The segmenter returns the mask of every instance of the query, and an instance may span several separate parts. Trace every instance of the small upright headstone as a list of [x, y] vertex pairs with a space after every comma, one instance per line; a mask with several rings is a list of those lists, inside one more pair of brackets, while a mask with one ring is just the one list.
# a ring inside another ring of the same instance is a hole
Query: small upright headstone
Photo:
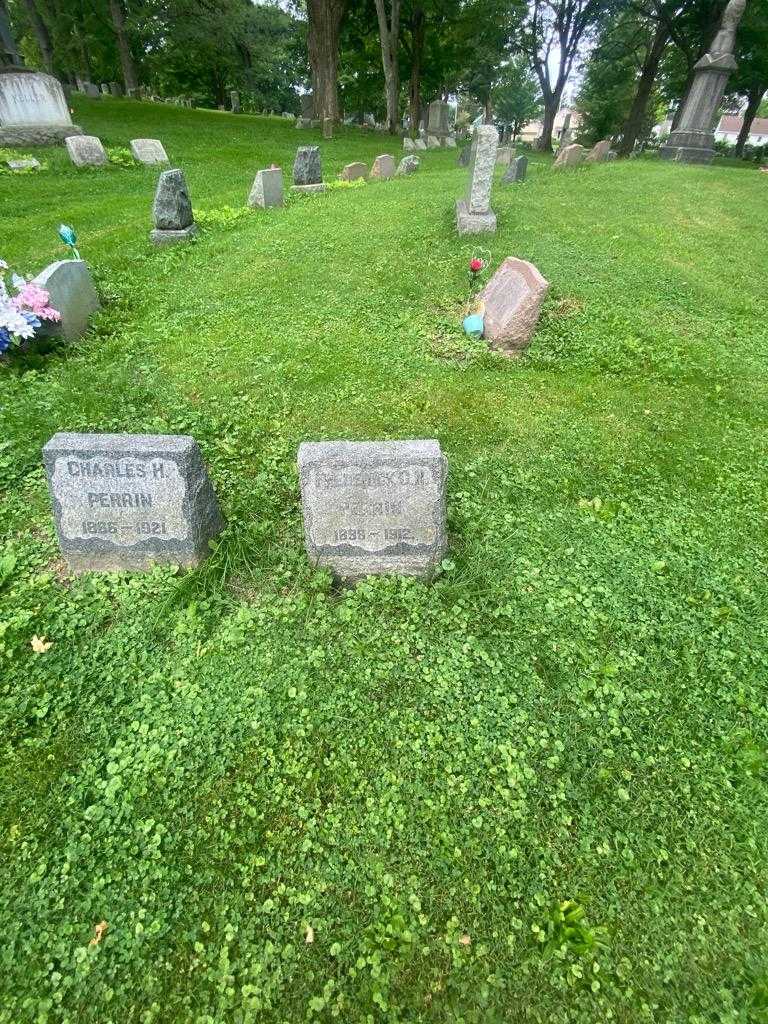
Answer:
[[441, 100], [437, 100], [430, 103], [427, 111], [426, 120], [426, 129], [429, 134], [441, 139], [445, 137], [449, 134], [449, 104]]
[[136, 160], [146, 165], [152, 165], [168, 163], [169, 159], [165, 150], [161, 142], [155, 139], [133, 139], [130, 143], [130, 149], [133, 156]]
[[395, 173], [395, 176], [404, 176], [415, 172], [420, 167], [420, 161], [418, 157], [412, 154], [404, 157], [400, 162]]
[[310, 127], [310, 120], [302, 117], [297, 117], [295, 123], [295, 129], [306, 129]]
[[617, 152], [613, 150], [609, 150], [605, 157], [606, 161], [612, 161], [616, 160], [618, 156]]
[[584, 158], [585, 163], [603, 162], [607, 159], [611, 147], [610, 140], [601, 140], [594, 145]]
[[408, 136], [404, 136], [403, 141], [403, 148], [405, 152], [412, 152], [414, 149], [414, 140]]
[[570, 144], [559, 149], [555, 160], [553, 164], [553, 169], [559, 169], [569, 167], [575, 167], [579, 166], [583, 163], [586, 152], [585, 148], [579, 144]]
[[415, 151], [423, 151], [427, 149], [427, 146], [425, 142], [422, 138], [414, 139], [414, 147], [413, 147]]
[[382, 442], [304, 442], [298, 452], [306, 547], [312, 565], [328, 568], [341, 579], [354, 580], [372, 574], [432, 575], [440, 565], [446, 546], [445, 513], [445, 488], [447, 462], [436, 439]]
[[68, 341], [77, 340], [87, 329], [91, 314], [99, 309], [99, 302], [87, 264], [81, 260], [63, 260], [52, 263], [35, 277], [33, 283], [49, 293], [49, 305], [60, 313], [60, 322], [44, 321], [44, 335], [54, 337], [61, 337]]
[[310, 127], [315, 129], [320, 128], [322, 123], [320, 118], [314, 118], [310, 120]]
[[429, 149], [436, 149], [441, 148], [440, 138], [430, 134], [427, 135], [426, 148]]
[[327, 117], [323, 119], [323, 137], [329, 140], [333, 138], [333, 129], [334, 125], [333, 118]]
[[456, 148], [457, 144], [455, 136], [449, 135], [445, 138], [445, 146], [448, 148]]
[[123, 96], [123, 88], [119, 83], [115, 82], [109, 82], [109, 88], [110, 94], [114, 97], [118, 98]]
[[507, 184], [519, 182], [523, 182], [525, 179], [528, 161], [526, 155], [520, 155], [511, 161], [508, 169], [502, 178], [502, 183]]
[[395, 165], [394, 158], [388, 154], [377, 156], [372, 166], [370, 174], [370, 178], [374, 180], [386, 180], [392, 178], [395, 172]]
[[248, 199], [248, 206], [256, 208], [266, 208], [283, 206], [283, 185], [282, 172], [280, 168], [269, 168], [257, 172]]
[[513, 153], [512, 148], [507, 146], [498, 148], [496, 161], [498, 165], [508, 166], [511, 161]]
[[516, 355], [528, 347], [539, 318], [541, 305], [549, 287], [548, 283], [532, 263], [509, 256], [500, 266], [478, 297], [478, 304], [483, 307], [484, 321], [483, 336], [490, 341], [490, 347], [507, 355]]
[[108, 83], [101, 83], [100, 90], [102, 95], [110, 95], [110, 91]]
[[89, 82], [83, 82], [83, 90], [86, 96], [93, 99], [100, 99], [101, 95], [99, 88], [96, 84]]
[[127, 569], [147, 569], [156, 564], [172, 564], [187, 567], [195, 566], [210, 554], [210, 543], [222, 530], [224, 523], [197, 444], [192, 437], [179, 435], [105, 434], [56, 433], [42, 450], [52, 500], [55, 523], [62, 553], [72, 571], [117, 571]]
[[230, 90], [230, 101], [231, 111], [234, 113], [240, 113], [241, 109], [240, 96], [239, 91], [235, 90]]
[[306, 93], [300, 96], [301, 112], [302, 118], [310, 120], [314, 117], [314, 98], [312, 93]]
[[302, 146], [298, 148], [293, 168], [293, 191], [310, 193], [323, 191], [325, 187], [323, 182], [319, 149], [317, 146]]
[[152, 211], [155, 227], [149, 236], [154, 245], [164, 245], [187, 241], [196, 235], [197, 227], [194, 222], [191, 202], [183, 172], [179, 169], [172, 169], [160, 173]]
[[472, 149], [469, 185], [466, 198], [458, 200], [456, 204], [457, 229], [460, 234], [491, 232], [496, 231], [496, 216], [490, 206], [491, 191], [498, 144], [498, 131], [491, 125], [481, 125], [476, 128]]
[[94, 167], [107, 165], [108, 160], [105, 150], [100, 140], [96, 136], [77, 135], [66, 137], [65, 144], [67, 151], [73, 164], [78, 167]]
[[345, 166], [339, 175], [339, 179], [343, 181], [353, 181], [360, 178], [365, 178], [368, 172], [367, 165], [361, 162], [354, 162]]

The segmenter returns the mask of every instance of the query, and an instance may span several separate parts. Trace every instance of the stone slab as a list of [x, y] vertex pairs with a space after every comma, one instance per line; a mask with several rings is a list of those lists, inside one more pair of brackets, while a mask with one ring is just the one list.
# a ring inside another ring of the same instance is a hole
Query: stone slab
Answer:
[[99, 300], [87, 264], [81, 260], [61, 260], [51, 264], [34, 278], [34, 283], [48, 292], [50, 297], [50, 305], [62, 315], [59, 322], [44, 321], [44, 335], [54, 337], [61, 337], [68, 341], [76, 340], [87, 330], [90, 317], [99, 307]]
[[584, 147], [578, 144], [570, 144], [559, 149], [555, 160], [553, 164], [553, 169], [559, 169], [580, 166], [584, 161], [585, 156], [587, 152]]
[[413, 152], [415, 148], [414, 144], [414, 140], [408, 136], [404, 136], [403, 141], [403, 148], [405, 152]]
[[313, 565], [328, 568], [341, 579], [354, 580], [373, 574], [431, 575], [438, 569], [446, 549], [445, 492], [447, 462], [436, 439], [381, 442], [306, 442], [300, 445], [298, 456], [307, 553]]
[[191, 201], [182, 169], [177, 168], [164, 171], [160, 174], [153, 203], [152, 214], [154, 226], [159, 232], [180, 232], [189, 228], [193, 223], [193, 214]]
[[507, 257], [478, 296], [478, 306], [483, 309], [484, 321], [484, 336], [489, 342], [491, 348], [509, 355], [516, 355], [528, 347], [539, 318], [541, 305], [549, 287], [548, 283], [533, 264], [513, 257]]
[[610, 140], [601, 140], [595, 144], [592, 148], [586, 155], [584, 159], [584, 163], [591, 163], [604, 162], [608, 157], [611, 146]]
[[387, 180], [393, 177], [395, 173], [395, 164], [394, 157], [388, 154], [376, 156], [370, 172], [370, 178], [374, 180]]
[[130, 145], [130, 149], [133, 156], [136, 160], [146, 165], [152, 165], [169, 163], [169, 159], [165, 150], [160, 140], [154, 139], [139, 138], [131, 140]]
[[307, 145], [298, 147], [293, 167], [293, 183], [297, 186], [305, 186], [320, 183], [322, 179], [322, 173], [319, 146]]
[[38, 170], [41, 166], [40, 162], [34, 158], [29, 158], [27, 159], [9, 159], [5, 161], [7, 167], [12, 171], [29, 170]]
[[182, 243], [190, 241], [197, 235], [198, 231], [197, 225], [193, 223], [187, 227], [182, 229], [153, 229], [150, 233], [150, 239], [151, 243], [157, 246], [164, 246]]
[[171, 435], [56, 433], [42, 450], [52, 501], [55, 524], [63, 556], [73, 571], [112, 571], [150, 568], [156, 564], [195, 566], [209, 554], [209, 543], [225, 526], [197, 444], [192, 437]]
[[324, 192], [326, 189], [326, 184], [321, 182], [319, 183], [304, 185], [295, 185], [291, 187], [291, 191], [301, 194], [303, 193], [308, 194], [315, 194]]
[[418, 170], [420, 165], [420, 161], [418, 157], [412, 154], [404, 157], [400, 162], [395, 173], [395, 176], [403, 176], [411, 174]]
[[323, 138], [329, 140], [333, 138], [333, 134], [334, 124], [333, 118], [323, 118]]
[[248, 206], [256, 208], [267, 208], [284, 206], [282, 169], [278, 168], [269, 168], [257, 172], [248, 199]]
[[445, 138], [445, 144], [446, 148], [450, 148], [455, 149], [457, 146], [456, 138], [450, 135]]
[[368, 171], [367, 164], [360, 162], [353, 162], [345, 166], [339, 174], [339, 179], [345, 181], [353, 181], [367, 176]]
[[467, 207], [471, 214], [482, 214], [490, 210], [490, 199], [499, 138], [497, 129], [491, 125], [479, 125], [476, 129], [471, 149], [470, 172], [466, 201]]
[[83, 135], [83, 129], [77, 125], [36, 125], [14, 125], [0, 126], [0, 146], [7, 147], [47, 146], [62, 144], [69, 136]]
[[507, 170], [502, 178], [502, 183], [507, 184], [523, 182], [525, 179], [528, 161], [526, 155], [520, 155], [511, 161]]
[[441, 144], [439, 138], [431, 134], [427, 136], [426, 145], [426, 149], [437, 149], [441, 148]]
[[107, 155], [101, 142], [97, 137], [84, 135], [68, 136], [65, 140], [65, 146], [73, 164], [78, 167], [95, 167], [107, 165], [108, 160]]
[[4, 129], [19, 126], [56, 127], [60, 129], [73, 126], [67, 101], [60, 83], [52, 76], [42, 72], [20, 71], [6, 72], [0, 76], [0, 124]]
[[508, 166], [511, 162], [513, 155], [513, 151], [511, 147], [501, 146], [497, 150], [497, 154], [496, 161], [497, 165]]
[[490, 232], [496, 232], [497, 218], [492, 209], [479, 213], [472, 213], [469, 209], [466, 199], [458, 199], [456, 203], [456, 220], [457, 230], [460, 235]]

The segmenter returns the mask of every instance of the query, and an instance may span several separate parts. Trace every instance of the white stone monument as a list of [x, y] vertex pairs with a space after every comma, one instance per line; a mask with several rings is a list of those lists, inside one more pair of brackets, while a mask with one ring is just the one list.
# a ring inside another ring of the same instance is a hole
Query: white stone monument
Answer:
[[61, 85], [52, 75], [13, 67], [7, 70], [0, 68], [0, 146], [50, 145], [63, 142], [65, 138], [83, 134], [82, 128], [73, 124]]

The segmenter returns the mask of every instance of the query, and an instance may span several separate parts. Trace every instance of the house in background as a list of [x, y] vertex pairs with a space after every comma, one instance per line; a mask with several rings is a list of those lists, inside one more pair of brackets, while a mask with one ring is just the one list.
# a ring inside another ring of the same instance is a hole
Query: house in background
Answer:
[[[724, 141], [731, 145], [735, 145], [743, 124], [743, 117], [736, 115], [723, 115], [720, 120], [714, 134], [716, 141]], [[752, 123], [747, 141], [748, 145], [757, 146], [768, 144], [768, 118], [755, 117]]]
[[[581, 113], [572, 107], [562, 107], [557, 113], [554, 120], [553, 135], [553, 141], [562, 141], [563, 132], [567, 130], [570, 134], [570, 140], [572, 140], [576, 129], [581, 125], [583, 118]], [[518, 137], [520, 141], [534, 144], [541, 135], [543, 126], [541, 119], [530, 122], [524, 126]]]

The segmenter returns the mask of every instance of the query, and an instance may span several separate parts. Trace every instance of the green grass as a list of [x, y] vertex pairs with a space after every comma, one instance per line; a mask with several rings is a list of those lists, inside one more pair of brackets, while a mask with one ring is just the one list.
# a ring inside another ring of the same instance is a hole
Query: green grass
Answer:
[[[288, 176], [296, 144], [318, 139], [281, 121], [104, 100], [78, 103], [76, 120], [111, 146], [156, 135], [185, 172], [205, 229], [197, 245], [157, 252], [147, 242], [156, 170], [75, 171], [59, 149], [46, 152], [47, 171], [0, 181], [1, 256], [26, 273], [61, 255], [56, 226], [72, 222], [106, 300], [91, 334], [74, 348], [5, 371], [0, 378], [0, 501], [5, 537], [0, 557], [0, 1021], [108, 1024], [339, 1021], [751, 1023], [768, 1020], [768, 785], [766, 501], [766, 181], [753, 169], [679, 167], [642, 159], [558, 174], [533, 155], [525, 184], [493, 192], [500, 231], [486, 240], [495, 264], [509, 253], [534, 261], [552, 286], [529, 357], [512, 363], [465, 342], [459, 327], [472, 242], [455, 237], [452, 205], [466, 181], [451, 152], [426, 152], [419, 174], [236, 216], [257, 168], [279, 162]], [[198, 573], [68, 577], [58, 557], [39, 448], [55, 430], [187, 432], [198, 438], [230, 525], [216, 553]], [[305, 564], [295, 457], [301, 439], [438, 437], [449, 459], [450, 568], [432, 585], [381, 578], [341, 592]], [[349, 129], [321, 145], [326, 179], [348, 162], [393, 149], [389, 138]], [[46, 655], [31, 651], [33, 633], [53, 641]], [[100, 920], [110, 925], [99, 945], [88, 945]]]

